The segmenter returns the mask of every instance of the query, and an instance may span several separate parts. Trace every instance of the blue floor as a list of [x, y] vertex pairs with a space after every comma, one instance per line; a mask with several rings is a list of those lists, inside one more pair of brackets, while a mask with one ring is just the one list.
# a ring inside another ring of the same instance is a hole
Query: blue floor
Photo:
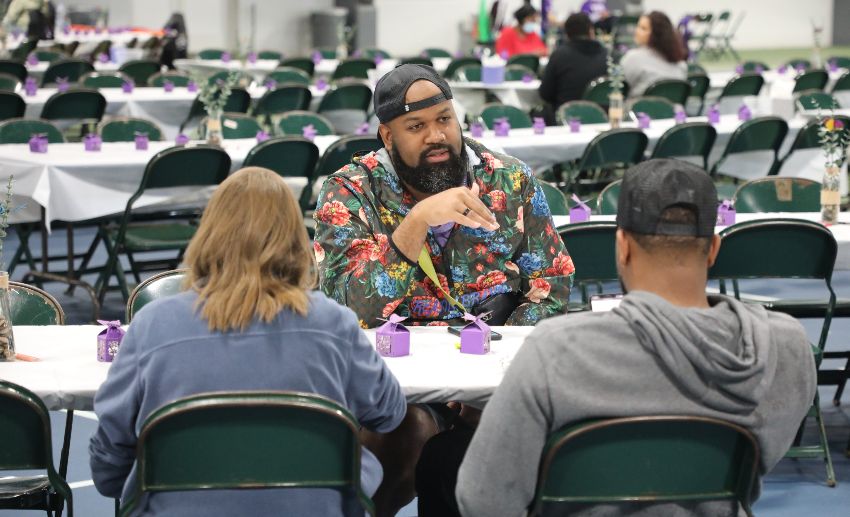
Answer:
[[[850, 435], [850, 393], [844, 395], [844, 406], [834, 407], [831, 402], [835, 389], [823, 386], [820, 390], [823, 409], [838, 486], [830, 489], [825, 483], [824, 463], [815, 459], [784, 460], [765, 478], [762, 495], [754, 508], [756, 515], [766, 517], [796, 517], [808, 515], [821, 517], [844, 516], [850, 515], [850, 460], [844, 453]], [[113, 515], [113, 502], [99, 495], [91, 484], [88, 463], [88, 440], [96, 425], [93, 414], [79, 412], [75, 418], [68, 478], [74, 493], [74, 507], [76, 515], [87, 517], [105, 517]], [[79, 289], [72, 298], [64, 293], [65, 285], [45, 283], [45, 289], [57, 298], [65, 310], [68, 324], [90, 323], [91, 318], [91, 302]], [[744, 286], [746, 291], [771, 296], [820, 297], [820, 283], [799, 281], [794, 283], [784, 282], [758, 283], [751, 286]], [[850, 319], [838, 319], [833, 322], [827, 346], [828, 350], [850, 349]], [[108, 294], [100, 318], [124, 320], [124, 305], [119, 293]], [[54, 436], [55, 460], [57, 464], [65, 418], [65, 413], [57, 412], [51, 414]], [[850, 272], [840, 272], [834, 275], [833, 283], [839, 297], [850, 298]], [[49, 241], [50, 251], [57, 254], [65, 252], [64, 232], [59, 231]], [[77, 251], [83, 251], [93, 236], [92, 230], [81, 230], [76, 233]], [[812, 340], [816, 340], [820, 330], [820, 320], [808, 320], [803, 322]], [[13, 231], [5, 242], [7, 260], [17, 248], [17, 240]], [[397, 515], [407, 517], [417, 516], [415, 501]], [[815, 429], [810, 422], [803, 440], [807, 443], [816, 437]], [[13, 279], [19, 280], [28, 268], [22, 265], [13, 273]], [[95, 257], [94, 264], [101, 264], [106, 256], [101, 248]], [[0, 517], [10, 517], [20, 512], [0, 511]], [[31, 242], [32, 249], [37, 252], [39, 245], [37, 235]], [[837, 367], [825, 361], [825, 367]], [[95, 278], [89, 277], [85, 279], [92, 282]]]

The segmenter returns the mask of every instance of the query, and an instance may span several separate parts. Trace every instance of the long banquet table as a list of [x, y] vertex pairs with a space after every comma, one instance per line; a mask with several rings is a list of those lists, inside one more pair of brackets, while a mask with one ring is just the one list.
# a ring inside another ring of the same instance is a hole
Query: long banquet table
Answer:
[[[458, 338], [447, 332], [445, 327], [411, 328], [411, 356], [384, 359], [398, 379], [409, 402], [435, 402], [455, 400], [479, 406], [485, 403], [501, 380], [512, 359], [533, 327], [493, 327], [504, 336], [502, 340], [491, 342], [491, 353], [482, 356], [461, 354], [457, 348]], [[95, 393], [106, 377], [110, 364], [96, 361], [96, 336], [104, 327], [86, 325], [82, 326], [14, 326], [17, 352], [40, 359], [33, 362], [26, 361], [0, 362], [0, 378], [26, 387], [41, 397], [50, 410], [66, 409], [91, 410]], [[366, 333], [374, 347], [375, 331], [367, 329]]]

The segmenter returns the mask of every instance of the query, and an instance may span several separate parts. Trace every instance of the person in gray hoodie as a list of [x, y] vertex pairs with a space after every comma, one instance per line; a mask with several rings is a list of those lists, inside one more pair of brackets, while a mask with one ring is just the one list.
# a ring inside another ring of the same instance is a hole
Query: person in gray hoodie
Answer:
[[[809, 342], [802, 326], [792, 318], [722, 296], [706, 296], [707, 271], [718, 253], [721, 241], [714, 233], [717, 204], [716, 191], [707, 173], [696, 167], [676, 160], [649, 160], [627, 170], [622, 184], [617, 217], [617, 265], [626, 296], [614, 311], [553, 317], [539, 323], [516, 355], [503, 380], [488, 403], [459, 470], [455, 492], [458, 512], [465, 516], [521, 516], [533, 498], [540, 457], [547, 435], [569, 424], [593, 418], [663, 414], [707, 416], [723, 419], [748, 428], [756, 437], [761, 450], [760, 476], [768, 472], [784, 455], [813, 400], [816, 387], [815, 366]], [[726, 516], [739, 514], [736, 501], [712, 501], [700, 503], [608, 504], [569, 508], [571, 515], [677, 515]], [[757, 483], [752, 496], [757, 497], [761, 486]]]

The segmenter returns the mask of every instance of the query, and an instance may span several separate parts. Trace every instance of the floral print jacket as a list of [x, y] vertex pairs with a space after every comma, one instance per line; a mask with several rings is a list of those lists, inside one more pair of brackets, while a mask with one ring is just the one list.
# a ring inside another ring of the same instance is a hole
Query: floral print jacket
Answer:
[[[522, 293], [521, 303], [507, 320], [507, 325], [534, 325], [538, 320], [566, 311], [574, 269], [572, 261], [556, 230], [543, 192], [527, 165], [509, 156], [493, 153], [474, 140], [466, 139], [465, 143], [480, 159], [480, 164], [472, 168], [469, 179], [478, 182], [481, 200], [495, 215], [500, 226], [495, 232], [455, 225], [444, 247], [440, 247], [429, 230], [426, 245], [442, 286], [468, 310], [492, 296], [508, 292]], [[416, 263], [410, 261], [394, 247], [391, 235], [415, 203], [394, 172], [384, 167], [373, 152], [328, 177], [322, 188], [314, 217], [317, 223], [314, 245], [322, 291], [358, 314], [362, 327], [373, 327], [393, 313], [410, 318], [407, 323], [449, 324], [461, 317], [463, 313], [450, 303]]]

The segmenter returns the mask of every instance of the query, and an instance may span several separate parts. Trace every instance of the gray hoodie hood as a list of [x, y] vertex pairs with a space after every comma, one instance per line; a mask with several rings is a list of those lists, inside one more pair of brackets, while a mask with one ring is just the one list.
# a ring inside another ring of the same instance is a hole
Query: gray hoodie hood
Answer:
[[662, 368], [687, 396], [715, 410], [728, 413], [745, 414], [752, 412], [773, 380], [776, 369], [776, 352], [773, 348], [767, 316], [763, 308], [744, 304], [727, 296], [709, 296], [710, 309], [676, 307], [657, 295], [637, 290], [628, 294], [614, 313], [625, 319], [636, 335], [641, 346], [656, 357]]

